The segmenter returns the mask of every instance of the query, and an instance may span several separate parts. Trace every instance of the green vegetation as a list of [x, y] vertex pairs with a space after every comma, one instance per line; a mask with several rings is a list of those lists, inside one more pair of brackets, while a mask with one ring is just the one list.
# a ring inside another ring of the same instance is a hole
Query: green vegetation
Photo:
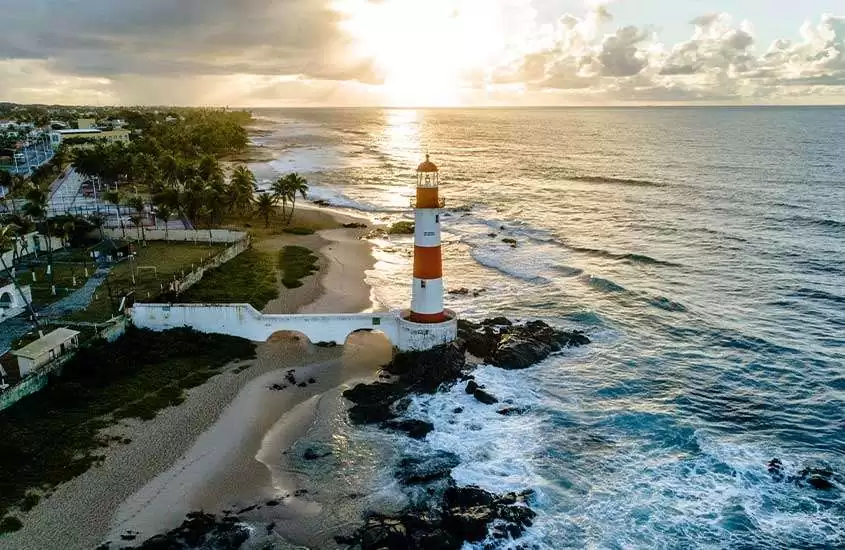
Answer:
[[249, 249], [223, 265], [206, 273], [201, 281], [179, 296], [179, 301], [187, 303], [248, 303], [260, 311], [267, 302], [278, 297], [278, 290], [275, 269], [271, 255], [253, 249]]
[[[274, 197], [282, 202], [282, 218], [286, 224], [290, 224], [294, 214], [297, 197], [299, 194], [304, 200], [308, 190], [307, 180], [296, 173], [292, 173], [281, 177], [272, 185], [272, 192]], [[287, 205], [289, 201], [291, 204], [290, 212], [286, 215]]]
[[283, 275], [282, 282], [285, 287], [290, 289], [302, 286], [301, 279], [310, 275], [319, 270], [317, 264], [318, 258], [310, 249], [299, 246], [285, 246], [279, 253], [279, 266]]
[[[196, 386], [220, 372], [223, 366], [234, 360], [254, 357], [254, 344], [239, 338], [199, 333], [186, 329], [158, 333], [129, 328], [124, 337], [111, 344], [100, 341], [80, 352], [64, 366], [61, 380], [22, 400], [0, 415], [0, 475], [0, 517], [16, 506], [23, 509], [34, 502], [30, 490], [48, 490], [81, 474], [100, 460], [96, 450], [109, 444], [99, 430], [115, 423], [118, 418], [136, 417], [143, 419], [152, 418], [161, 409], [182, 402], [184, 388]], [[7, 517], [0, 525], [0, 530], [14, 530], [16, 524]]]
[[175, 277], [180, 278], [203, 263], [210, 260], [224, 248], [220, 244], [210, 247], [206, 244], [183, 243], [155, 241], [136, 248], [137, 256], [132, 260], [124, 260], [112, 269], [106, 281], [99, 288], [89, 307], [82, 311], [70, 315], [68, 319], [80, 321], [102, 322], [112, 317], [119, 306], [118, 301], [123, 294], [134, 288], [136, 299], [140, 301], [154, 300], [168, 291], [168, 285]]
[[286, 233], [296, 235], [311, 235], [315, 233], [315, 230], [307, 227], [291, 227], [283, 229], [283, 232]]
[[23, 523], [17, 518], [12, 516], [8, 516], [3, 518], [0, 522], [0, 534], [14, 532], [18, 531], [23, 528]]
[[27, 492], [21, 503], [21, 509], [25, 511], [29, 511], [32, 509], [40, 502], [41, 498], [39, 494], [31, 492]]
[[392, 235], [410, 235], [414, 233], [415, 225], [413, 222], [405, 221], [400, 221], [395, 223], [389, 228], [388, 233]]

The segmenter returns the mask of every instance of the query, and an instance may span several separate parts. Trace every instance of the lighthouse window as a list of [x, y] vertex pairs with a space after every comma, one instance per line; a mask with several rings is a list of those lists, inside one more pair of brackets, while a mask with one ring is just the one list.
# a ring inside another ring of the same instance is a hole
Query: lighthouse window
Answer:
[[435, 217], [436, 224], [437, 223], [441, 222], [440, 221], [440, 217], [438, 213]]
[[435, 232], [424, 232], [424, 236], [431, 237], [433, 237], [435, 234]]
[[426, 282], [425, 280], [421, 280], [421, 288], [426, 288]]

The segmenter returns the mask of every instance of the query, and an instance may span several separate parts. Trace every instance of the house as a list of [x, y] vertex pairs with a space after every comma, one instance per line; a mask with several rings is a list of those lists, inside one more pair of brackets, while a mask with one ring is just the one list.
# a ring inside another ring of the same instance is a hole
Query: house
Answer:
[[70, 357], [72, 351], [79, 347], [79, 332], [65, 328], [59, 328], [18, 350], [14, 350], [12, 354], [17, 357], [20, 374], [21, 378], [54, 361], [65, 358]]
[[95, 119], [84, 119], [80, 118], [77, 122], [78, 129], [82, 130], [89, 129], [96, 129], [97, 127]]
[[53, 148], [58, 148], [60, 144], [68, 140], [69, 145], [80, 144], [76, 142], [90, 143], [102, 141], [108, 143], [122, 142], [129, 145], [130, 139], [130, 131], [122, 129], [106, 131], [103, 131], [97, 128], [86, 128], [84, 129], [79, 129], [57, 130], [50, 133], [50, 141]]

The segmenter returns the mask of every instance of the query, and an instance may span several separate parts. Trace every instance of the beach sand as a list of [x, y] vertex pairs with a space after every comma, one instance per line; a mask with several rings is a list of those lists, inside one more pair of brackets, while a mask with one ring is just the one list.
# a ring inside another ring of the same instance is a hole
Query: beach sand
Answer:
[[[131, 443], [106, 448], [103, 463], [55, 490], [31, 511], [21, 516], [25, 528], [0, 539], [0, 549], [92, 548], [107, 540], [119, 548], [120, 536], [131, 530], [142, 534], [129, 545], [178, 525], [189, 511], [201, 509], [214, 513], [270, 499], [283, 499], [283, 506], [277, 513], [290, 518], [318, 516], [320, 505], [291, 496], [300, 482], [278, 468], [277, 450], [292, 446], [315, 425], [319, 424], [325, 402], [331, 402], [330, 414], [337, 414], [342, 388], [353, 381], [370, 378], [391, 358], [392, 346], [381, 335], [352, 335], [346, 347], [318, 348], [296, 334], [278, 334], [257, 346], [257, 359], [229, 366], [224, 372], [190, 391], [184, 404], [166, 409], [149, 422], [128, 421], [108, 430], [130, 439]], [[275, 313], [306, 312], [356, 312], [374, 308], [364, 273], [374, 265], [369, 243], [361, 239], [361, 229], [330, 229], [307, 236], [285, 235], [257, 242], [256, 247], [270, 251], [288, 244], [299, 244], [320, 250], [320, 276], [310, 277], [302, 288], [283, 292], [283, 298], [269, 303], [264, 311]], [[322, 209], [305, 207], [303, 216], [333, 216], [341, 223], [366, 221]], [[285, 384], [285, 373], [292, 368], [298, 382], [311, 379], [315, 382], [274, 392], [267, 387], [276, 383]]]

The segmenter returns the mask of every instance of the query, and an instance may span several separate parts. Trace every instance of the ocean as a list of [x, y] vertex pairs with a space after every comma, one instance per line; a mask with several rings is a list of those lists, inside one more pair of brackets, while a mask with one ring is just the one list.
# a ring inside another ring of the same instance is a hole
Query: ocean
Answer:
[[[414, 399], [408, 414], [434, 422], [435, 430], [424, 443], [390, 439], [404, 454], [439, 448], [458, 453], [463, 463], [452, 473], [457, 482], [496, 491], [534, 489], [537, 521], [520, 543], [539, 548], [828, 548], [845, 547], [845, 486], [825, 491], [770, 476], [766, 464], [778, 457], [788, 477], [809, 466], [845, 472], [845, 108], [609, 108], [418, 110], [332, 109], [256, 111], [267, 122], [253, 140], [273, 153], [274, 161], [251, 166], [265, 183], [279, 173], [297, 171], [309, 180], [310, 197], [362, 212], [381, 222], [409, 219], [415, 167], [428, 151], [440, 168], [448, 211], [443, 221], [445, 286], [479, 292], [446, 296], [447, 306], [472, 320], [501, 315], [514, 319], [541, 319], [560, 327], [586, 330], [593, 344], [563, 352], [523, 372], [480, 367], [475, 376], [496, 396], [526, 410], [522, 415], [502, 416], [463, 393], [463, 388]], [[376, 241], [377, 266], [369, 276], [376, 302], [390, 309], [409, 304], [411, 239]]]

